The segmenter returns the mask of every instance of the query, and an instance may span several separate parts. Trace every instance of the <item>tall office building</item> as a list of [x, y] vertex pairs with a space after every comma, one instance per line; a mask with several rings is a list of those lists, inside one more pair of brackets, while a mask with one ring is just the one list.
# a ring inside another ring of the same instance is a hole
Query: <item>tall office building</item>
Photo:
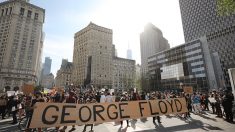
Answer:
[[128, 44], [127, 57], [127, 59], [132, 59], [132, 51], [129, 46]]
[[37, 6], [33, 5], [29, 3], [25, 0], [11, 0], [0, 3], [0, 63], [0, 90], [7, 86], [13, 87], [17, 86], [21, 86], [25, 83], [34, 83], [37, 81], [37, 77], [38, 69], [40, 65], [39, 62], [41, 54], [42, 44], [42, 29], [44, 21], [45, 14], [45, 10]]
[[210, 54], [207, 41], [206, 42], [206, 37], [202, 37], [202, 38], [192, 41], [186, 43], [164, 51], [158, 53], [148, 58], [149, 73], [150, 77], [150, 82], [151, 90], [182, 90], [182, 87], [187, 86], [192, 86], [194, 91], [206, 92], [207, 91], [218, 88], [218, 83], [215, 74], [213, 65], [213, 61]]
[[113, 50], [112, 41], [112, 30], [110, 29], [99, 26], [91, 22], [88, 26], [76, 33], [74, 37], [74, 42], [73, 63], [74, 65], [72, 75], [72, 79], [75, 85], [93, 84], [96, 87], [103, 88], [101, 87], [106, 87], [111, 88], [112, 86], [112, 48]]
[[[155, 26], [152, 24], [150, 23], [146, 25], [143, 32], [140, 35], [140, 40], [141, 58], [141, 74], [142, 78], [146, 78], [147, 77], [148, 67], [148, 57], [149, 57], [161, 51], [163, 51], [170, 48], [170, 46], [167, 40], [164, 38], [162, 33], [160, 29], [159, 29]], [[146, 81], [142, 80], [142, 85], [143, 89], [148, 89], [148, 84], [147, 86]]]
[[45, 57], [45, 61], [43, 67], [43, 75], [47, 75], [51, 73], [51, 67], [52, 59], [49, 57]]
[[233, 49], [235, 48], [235, 14], [227, 15], [219, 15], [218, 8], [218, 4], [217, 0], [179, 0], [180, 7], [181, 11], [182, 22], [184, 31], [185, 41], [187, 42], [198, 38], [206, 35], [209, 47], [211, 53], [217, 52], [219, 56], [223, 72], [223, 77], [219, 77], [222, 82], [224, 82], [223, 86], [229, 86], [230, 82], [228, 73], [228, 69], [231, 68], [235, 67], [235, 53]]

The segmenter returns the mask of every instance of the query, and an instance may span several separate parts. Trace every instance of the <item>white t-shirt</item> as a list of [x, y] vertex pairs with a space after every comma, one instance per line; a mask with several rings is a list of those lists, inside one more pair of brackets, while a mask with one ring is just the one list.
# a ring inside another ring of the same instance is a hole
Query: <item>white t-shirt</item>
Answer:
[[112, 102], [112, 96], [108, 95], [106, 97], [106, 101], [104, 102]]
[[105, 95], [101, 95], [100, 99], [100, 103], [104, 103], [106, 98]]

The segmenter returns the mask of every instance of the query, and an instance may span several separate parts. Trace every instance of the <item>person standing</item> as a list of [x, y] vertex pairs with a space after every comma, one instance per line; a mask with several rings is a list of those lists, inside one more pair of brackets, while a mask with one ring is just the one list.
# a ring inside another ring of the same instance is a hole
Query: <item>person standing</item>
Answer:
[[100, 103], [104, 103], [106, 98], [103, 92], [102, 91], [100, 98]]
[[12, 124], [17, 124], [18, 123], [16, 113], [17, 115], [18, 110], [17, 106], [19, 102], [18, 100], [18, 96], [14, 96], [13, 99], [13, 101], [11, 102], [12, 110], [11, 108], [12, 114], [13, 119]]
[[7, 102], [6, 98], [3, 96], [1, 96], [0, 99], [0, 114], [2, 117], [2, 119], [5, 119], [5, 115]]
[[[75, 93], [73, 92], [69, 92], [69, 96], [65, 101], [65, 103], [72, 103], [76, 104], [76, 102]], [[70, 131], [72, 131], [76, 130], [75, 125], [72, 125], [72, 127]], [[62, 130], [59, 131], [64, 132], [65, 132], [65, 131], [67, 128], [67, 126], [64, 126]]]
[[194, 94], [192, 97], [192, 103], [194, 108], [195, 114], [197, 114], [201, 112], [200, 99], [199, 95], [195, 93]]
[[215, 97], [216, 102], [215, 105], [217, 117], [222, 118], [223, 116], [221, 108], [221, 96], [218, 94], [216, 94]]
[[[92, 96], [91, 98], [92, 99], [88, 98], [87, 97], [86, 104], [95, 103], [96, 103], [96, 98], [95, 100]], [[86, 129], [89, 125], [91, 128], [90, 132], [93, 132], [93, 126], [95, 125], [91, 124], [85, 124], [83, 131], [84, 132], [86, 132]]]
[[115, 102], [116, 101], [116, 97], [113, 91], [112, 94], [112, 102]]
[[140, 96], [141, 100], [145, 100], [146, 99], [145, 96], [146, 96], [144, 92], [142, 92], [141, 97]]
[[109, 102], [107, 103], [113, 102], [112, 97], [108, 91], [106, 98], [105, 96], [105, 102]]
[[[34, 105], [38, 102], [45, 102], [45, 101], [42, 96], [42, 93], [38, 91], [35, 93], [35, 97], [36, 98], [32, 99], [30, 108], [28, 109], [30, 109], [29, 113], [29, 117], [30, 116], [27, 124], [27, 128], [29, 128], [32, 118], [33, 113], [35, 108], [36, 108], [36, 105]], [[38, 128], [37, 132], [41, 132], [42, 130], [42, 128]], [[30, 130], [28, 129], [25, 131], [27, 132]]]
[[226, 121], [231, 122], [233, 122], [233, 116], [232, 109], [233, 105], [234, 97], [232, 93], [232, 92], [227, 90], [224, 97], [223, 98], [223, 102], [222, 102], [224, 109], [224, 110], [226, 117]]
[[[161, 99], [161, 96], [159, 95], [157, 95], [157, 98], [155, 93], [152, 93], [151, 97], [150, 95], [150, 100]], [[156, 124], [155, 120], [157, 119], [158, 123], [160, 124], [161, 123], [160, 118], [160, 116], [153, 116], [153, 124]]]
[[[126, 94], [123, 94], [120, 100], [120, 102], [127, 101], [128, 101], [128, 98]], [[129, 125], [129, 120], [126, 120], [127, 124], [127, 127], [131, 127]], [[123, 121], [120, 121], [121, 125], [122, 128], [123, 125]]]
[[215, 114], [216, 113], [215, 104], [216, 102], [213, 92], [210, 97], [208, 99], [212, 109], [212, 113]]

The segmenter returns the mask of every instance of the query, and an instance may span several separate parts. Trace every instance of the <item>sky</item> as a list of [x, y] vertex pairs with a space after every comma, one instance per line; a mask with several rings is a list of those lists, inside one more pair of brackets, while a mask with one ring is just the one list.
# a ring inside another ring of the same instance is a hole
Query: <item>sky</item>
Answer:
[[44, 41], [42, 61], [44, 62], [45, 57], [50, 57], [52, 60], [51, 72], [55, 75], [61, 64], [63, 58], [72, 61], [73, 56], [74, 34], [85, 27], [91, 22], [96, 24], [113, 30], [113, 44], [115, 44], [119, 58], [120, 57], [126, 58], [126, 53], [129, 46], [132, 51], [132, 58], [140, 65], [140, 42], [139, 37], [141, 32], [143, 32], [144, 27], [149, 21], [163, 32], [163, 36], [167, 39], [171, 47], [173, 47], [184, 43], [183, 31], [178, 0], [31, 0], [30, 3], [34, 4], [46, 10], [45, 15], [45, 21], [43, 29], [45, 33], [45, 39]]

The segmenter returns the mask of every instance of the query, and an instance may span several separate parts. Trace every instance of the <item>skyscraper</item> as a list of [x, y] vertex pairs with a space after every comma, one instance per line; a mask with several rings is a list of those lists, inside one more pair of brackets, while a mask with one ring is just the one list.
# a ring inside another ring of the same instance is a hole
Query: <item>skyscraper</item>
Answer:
[[184, 31], [185, 41], [187, 42], [198, 38], [206, 35], [209, 47], [211, 53], [217, 52], [219, 56], [223, 72], [223, 77], [219, 77], [221, 82], [224, 82], [224, 86], [229, 86], [230, 82], [228, 74], [228, 69], [231, 68], [235, 67], [235, 54], [234, 50], [235, 46], [235, 14], [227, 15], [220, 15], [218, 11], [218, 4], [217, 0], [179, 0], [180, 7], [181, 11], [182, 22]]
[[33, 5], [29, 3], [25, 0], [12, 0], [6, 1], [0, 3], [0, 62], [0, 88], [3, 88], [7, 86], [13, 87], [17, 86], [21, 86], [25, 83], [34, 83], [38, 80], [37, 76], [38, 70], [40, 66], [40, 61], [41, 53], [43, 38], [42, 33], [42, 29], [44, 21], [45, 14], [45, 10], [37, 6]]
[[92, 84], [96, 87], [107, 87], [111, 88], [112, 86], [112, 57], [113, 57], [112, 53], [113, 49], [112, 40], [112, 30], [104, 27], [99, 26], [91, 22], [88, 26], [76, 33], [74, 37], [74, 42], [73, 63], [74, 65], [72, 75], [72, 79], [74, 84], [77, 85]]
[[[140, 34], [140, 41], [141, 59], [141, 74], [142, 78], [146, 78], [146, 75], [148, 71], [148, 57], [149, 57], [159, 52], [170, 48], [170, 45], [169, 45], [167, 40], [164, 38], [162, 33], [160, 29], [157, 28], [157, 27], [150, 23], [149, 23], [145, 26], [144, 30], [145, 31]], [[147, 84], [144, 84], [142, 83], [142, 87], [148, 87]], [[142, 82], [147, 82], [145, 81], [141, 80], [143, 81]]]
[[127, 57], [127, 59], [132, 59], [132, 51], [129, 46], [129, 44], [128, 44]]
[[52, 59], [49, 58], [51, 57], [45, 57], [45, 61], [43, 67], [43, 75], [47, 75], [51, 73], [51, 67]]

